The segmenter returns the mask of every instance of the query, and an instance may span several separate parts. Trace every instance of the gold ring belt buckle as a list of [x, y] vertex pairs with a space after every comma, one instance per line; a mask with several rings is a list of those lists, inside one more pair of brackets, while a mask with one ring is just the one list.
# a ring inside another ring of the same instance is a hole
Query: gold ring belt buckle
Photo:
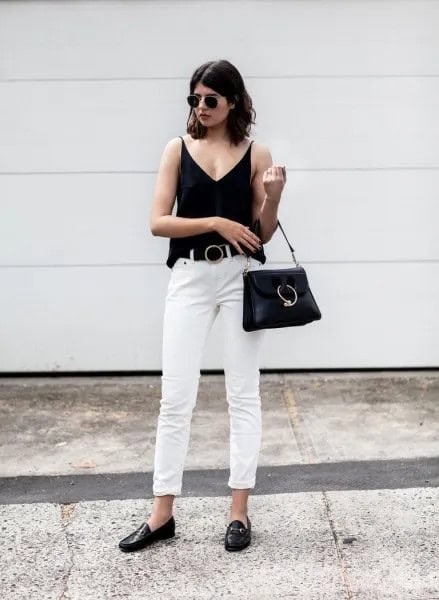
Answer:
[[[210, 245], [205, 249], [204, 254], [206, 261], [213, 264], [218, 263], [222, 261], [224, 257], [224, 253], [220, 245]], [[208, 252], [210, 248], [215, 248], [219, 250], [221, 254], [219, 258], [215, 259], [210, 259], [208, 256]]]

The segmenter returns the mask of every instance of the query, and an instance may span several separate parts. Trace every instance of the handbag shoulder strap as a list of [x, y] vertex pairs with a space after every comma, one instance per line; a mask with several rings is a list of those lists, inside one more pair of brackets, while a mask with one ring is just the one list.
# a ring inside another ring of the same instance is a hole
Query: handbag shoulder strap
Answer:
[[280, 228], [283, 235], [284, 236], [287, 243], [294, 258], [294, 250], [289, 241], [280, 223], [280, 221], [278, 221], [278, 227]]
[[[292, 257], [297, 267], [298, 266], [299, 266], [296, 260], [294, 253], [294, 249], [291, 245], [285, 233], [283, 228], [280, 223], [280, 221], [278, 221], [276, 228], [279, 227], [288, 245], [292, 255]], [[259, 235], [260, 227], [260, 221], [258, 218], [255, 222], [254, 229], [255, 227], [254, 232], [258, 235]]]

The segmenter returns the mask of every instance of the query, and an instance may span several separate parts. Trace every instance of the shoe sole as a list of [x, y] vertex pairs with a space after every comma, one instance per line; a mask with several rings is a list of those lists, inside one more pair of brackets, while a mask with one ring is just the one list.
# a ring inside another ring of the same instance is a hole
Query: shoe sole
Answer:
[[140, 542], [136, 544], [132, 544], [131, 546], [125, 547], [119, 545], [119, 549], [124, 552], [131, 552], [139, 550], [144, 548], [156, 542], [169, 539], [175, 537], [175, 533], [170, 533], [172, 534], [167, 534], [155, 539], [149, 540], [144, 541], [146, 542]]
[[244, 545], [238, 547], [230, 546], [225, 545], [225, 549], [228, 551], [238, 551], [242, 550], [246, 548], [250, 545], [251, 541], [250, 539], [249, 541], [244, 544]]

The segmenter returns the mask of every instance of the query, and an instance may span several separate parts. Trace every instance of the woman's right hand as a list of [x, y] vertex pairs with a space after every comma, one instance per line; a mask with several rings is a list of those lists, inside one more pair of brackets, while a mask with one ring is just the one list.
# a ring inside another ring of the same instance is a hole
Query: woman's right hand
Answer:
[[215, 217], [214, 230], [217, 232], [236, 248], [240, 254], [245, 254], [240, 245], [241, 244], [248, 248], [252, 253], [257, 251], [261, 246], [261, 239], [251, 231], [250, 228], [245, 226], [238, 222], [222, 217]]

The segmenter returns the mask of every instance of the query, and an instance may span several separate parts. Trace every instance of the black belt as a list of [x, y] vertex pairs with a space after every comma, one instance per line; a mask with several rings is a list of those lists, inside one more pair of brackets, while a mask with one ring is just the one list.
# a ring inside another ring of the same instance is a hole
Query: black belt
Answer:
[[[226, 246], [228, 246], [230, 250], [232, 256], [235, 255], [240, 254], [238, 250], [233, 246], [229, 244], [221, 244], [217, 245], [216, 244], [203, 247], [195, 247], [193, 250], [193, 256], [194, 260], [207, 260], [208, 262], [215, 263], [219, 262], [228, 255], [226, 250]], [[188, 256], [190, 256], [190, 250]]]

